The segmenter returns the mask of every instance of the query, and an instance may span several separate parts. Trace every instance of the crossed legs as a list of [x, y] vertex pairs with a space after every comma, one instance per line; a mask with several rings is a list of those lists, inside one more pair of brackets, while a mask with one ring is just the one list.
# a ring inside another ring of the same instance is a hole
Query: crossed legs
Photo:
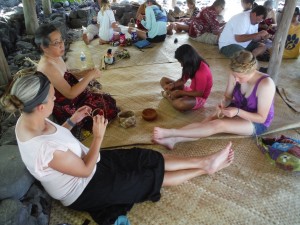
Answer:
[[171, 186], [178, 185], [195, 177], [206, 174], [212, 174], [228, 166], [233, 162], [234, 156], [234, 152], [231, 147], [232, 143], [230, 142], [225, 148], [211, 155], [203, 157], [191, 157], [189, 158], [171, 155], [167, 154], [163, 156], [165, 160], [165, 173], [163, 182], [163, 186]]

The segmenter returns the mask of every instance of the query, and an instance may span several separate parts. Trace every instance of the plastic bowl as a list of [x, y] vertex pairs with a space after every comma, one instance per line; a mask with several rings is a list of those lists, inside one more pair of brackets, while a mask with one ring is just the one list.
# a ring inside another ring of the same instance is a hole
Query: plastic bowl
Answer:
[[157, 117], [157, 113], [155, 109], [151, 108], [147, 108], [142, 111], [142, 116], [144, 120], [148, 121], [152, 121], [156, 119]]

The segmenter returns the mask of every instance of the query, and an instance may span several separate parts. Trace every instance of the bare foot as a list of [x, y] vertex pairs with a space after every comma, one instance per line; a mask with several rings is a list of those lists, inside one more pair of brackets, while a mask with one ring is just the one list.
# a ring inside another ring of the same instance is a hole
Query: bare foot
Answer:
[[152, 141], [157, 144], [165, 146], [167, 149], [172, 150], [173, 150], [176, 143], [175, 139], [177, 138], [168, 138], [154, 139], [153, 137]]
[[173, 30], [172, 32], [173, 28], [173, 24], [170, 24], [167, 28], [167, 34], [169, 35], [173, 35]]
[[154, 127], [153, 136], [153, 138], [157, 140], [158, 139], [160, 139], [170, 137], [170, 133], [171, 129], [166, 129], [158, 127]]
[[204, 158], [204, 159], [206, 162], [206, 166], [203, 167], [203, 168], [208, 174], [212, 174], [228, 166], [233, 162], [234, 156], [234, 152], [231, 148], [232, 144], [233, 143], [229, 142], [226, 147], [218, 152]]
[[82, 37], [82, 38], [86, 45], [88, 45], [89, 44], [89, 40], [87, 35], [85, 32]]

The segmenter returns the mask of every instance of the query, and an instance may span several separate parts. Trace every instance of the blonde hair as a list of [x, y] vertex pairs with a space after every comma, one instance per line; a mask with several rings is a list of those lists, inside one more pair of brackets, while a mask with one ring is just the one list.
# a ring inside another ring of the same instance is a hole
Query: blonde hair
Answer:
[[252, 53], [248, 51], [242, 50], [234, 55], [232, 59], [231, 58], [230, 69], [234, 72], [243, 73], [247, 74], [252, 72], [257, 69], [257, 61], [253, 54]]
[[101, 11], [102, 15], [104, 15], [104, 11], [108, 10], [109, 8], [110, 10], [111, 5], [110, 7], [110, 3], [109, 0], [102, 0], [101, 3]]

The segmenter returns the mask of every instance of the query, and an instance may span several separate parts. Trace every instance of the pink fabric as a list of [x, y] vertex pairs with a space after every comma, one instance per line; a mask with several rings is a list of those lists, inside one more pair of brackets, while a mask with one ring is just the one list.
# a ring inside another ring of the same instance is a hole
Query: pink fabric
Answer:
[[197, 109], [201, 108], [205, 104], [206, 100], [210, 94], [213, 83], [213, 80], [211, 72], [209, 67], [205, 62], [201, 62], [200, 66], [191, 82], [190, 86], [185, 86], [184, 89], [186, 91], [196, 91], [203, 92], [203, 95], [200, 97], [196, 97], [196, 103], [193, 109]]
[[218, 14], [215, 10], [214, 7], [210, 6], [210, 7], [205, 8], [194, 18], [190, 20], [189, 27], [189, 36], [195, 38], [203, 34], [204, 33], [211, 33], [218, 32], [220, 28], [220, 25], [217, 19]]
[[202, 62], [201, 63], [199, 67], [199, 68], [194, 77], [191, 81], [191, 85], [190, 86], [191, 90], [195, 91], [199, 91], [203, 92], [202, 98], [207, 99], [211, 91], [211, 90], [213, 83], [212, 75], [209, 67], [206, 63]]

